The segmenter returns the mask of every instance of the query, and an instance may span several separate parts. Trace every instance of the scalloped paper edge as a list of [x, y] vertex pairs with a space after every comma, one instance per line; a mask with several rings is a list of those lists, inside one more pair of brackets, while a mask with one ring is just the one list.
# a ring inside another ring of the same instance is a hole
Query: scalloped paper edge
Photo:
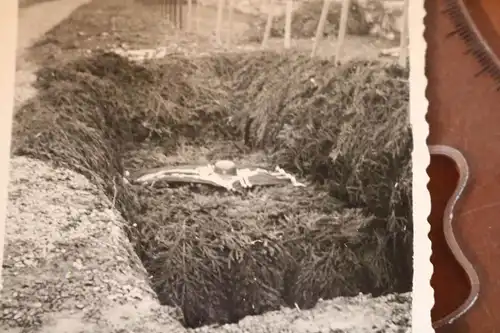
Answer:
[[431, 206], [430, 196], [427, 186], [429, 178], [426, 170], [430, 162], [430, 154], [426, 143], [429, 132], [429, 125], [425, 119], [429, 103], [426, 97], [427, 79], [425, 72], [425, 66], [427, 46], [424, 36], [425, 27], [424, 20], [426, 13], [424, 6], [424, 0], [410, 0], [409, 5], [409, 29], [410, 43], [409, 47], [410, 79], [410, 119], [412, 128], [414, 148], [412, 153], [413, 175], [413, 182], [412, 186], [413, 202], [414, 248], [414, 264], [412, 308], [412, 332], [433, 332], [430, 311], [434, 304], [434, 292], [430, 282], [434, 270], [430, 259], [432, 251], [429, 236], [430, 226], [428, 222]]

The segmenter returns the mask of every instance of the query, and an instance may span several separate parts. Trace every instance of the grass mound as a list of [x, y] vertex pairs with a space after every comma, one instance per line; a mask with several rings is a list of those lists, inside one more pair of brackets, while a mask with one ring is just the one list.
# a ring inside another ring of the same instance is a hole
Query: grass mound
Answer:
[[[234, 322], [247, 315], [260, 313], [284, 306], [312, 307], [319, 298], [355, 295], [360, 292], [378, 294], [411, 290], [412, 275], [411, 160], [411, 134], [408, 119], [408, 73], [400, 68], [379, 63], [358, 61], [335, 67], [332, 63], [294, 53], [259, 52], [251, 54], [233, 54], [194, 58], [171, 55], [160, 62], [138, 65], [112, 54], [103, 54], [40, 70], [37, 83], [40, 93], [17, 112], [14, 123], [13, 152], [54, 162], [82, 173], [103, 187], [129, 223], [128, 234], [152, 279], [153, 286], [163, 303], [181, 306], [186, 326], [197, 326], [217, 322]], [[309, 186], [302, 188], [287, 186], [256, 189], [239, 193], [228, 193], [204, 186], [143, 187], [123, 183], [121, 174], [129, 170], [228, 157], [267, 166], [277, 163], [307, 179]], [[238, 148], [234, 142], [245, 141], [247, 148]]]
[[[301, 3], [300, 7], [295, 10], [292, 15], [292, 38], [311, 38], [315, 36], [323, 5], [323, 0], [314, 0]], [[370, 30], [370, 24], [366, 21], [363, 10], [357, 1], [352, 1], [349, 12], [347, 28], [348, 35], [358, 35], [363, 36], [368, 34]], [[324, 36], [338, 35], [339, 25], [341, 9], [341, 2], [332, 2], [330, 5], [324, 31]], [[267, 18], [260, 18], [248, 33], [247, 38], [251, 41], [262, 41]], [[270, 36], [278, 38], [284, 36], [285, 24], [285, 16], [284, 14], [274, 18]]]

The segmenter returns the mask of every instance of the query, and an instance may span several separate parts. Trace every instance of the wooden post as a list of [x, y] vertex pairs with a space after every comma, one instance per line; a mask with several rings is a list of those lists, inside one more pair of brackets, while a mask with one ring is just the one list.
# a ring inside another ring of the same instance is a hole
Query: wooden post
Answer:
[[313, 44], [313, 48], [311, 53], [311, 57], [313, 57], [316, 55], [317, 49], [323, 37], [324, 29], [326, 22], [327, 17], [331, 2], [331, 0], [324, 0], [323, 6], [320, 17], [316, 32], [315, 39]]
[[216, 27], [216, 32], [215, 30], [216, 38], [216, 43], [220, 45], [222, 44], [221, 32], [222, 28], [223, 13], [223, 9], [225, 4], [225, 0], [218, 0], [217, 10]]
[[228, 0], [228, 24], [227, 43], [229, 45], [231, 45], [232, 41], [233, 28], [234, 12], [234, 1], [236, 0]]
[[293, 0], [287, 0], [286, 3], [285, 22], [284, 41], [284, 45], [285, 49], [289, 49], [291, 46], [291, 32], [292, 18], [293, 4]]
[[165, 16], [167, 20], [167, 22], [168, 20], [170, 25], [172, 22], [171, 13], [170, 15], [171, 0], [164, 0], [164, 10]]
[[408, 48], [409, 40], [409, 14], [408, 16], [409, 8], [409, 0], [404, 0], [403, 15], [403, 25], [400, 37], [400, 46], [399, 65], [403, 67], [407, 67], [407, 60], [409, 52]]
[[178, 26], [178, 28], [182, 30], [183, 28], [183, 0], [174, 0], [176, 4], [176, 14]]
[[177, 25], [176, 5], [176, 0], [168, 0], [170, 4], [169, 9], [169, 16], [172, 23], [175, 28]]
[[194, 9], [195, 15], [194, 13], [195, 19], [195, 24], [196, 32], [199, 32], [200, 28], [200, 19], [199, 6], [200, 6], [198, 2], [200, 0], [196, 1], [194, 8], [195, 10]]
[[272, 11], [271, 8], [268, 14], [263, 37], [261, 47], [264, 48], [267, 46], [270, 37], [272, 26], [274, 16]]
[[171, 22], [174, 27], [176, 26], [176, 22], [175, 7], [175, 0], [168, 0], [170, 4], [169, 14]]
[[193, 11], [193, 0], [187, 0], [187, 31], [190, 32], [192, 31]]
[[113, 16], [110, 18], [111, 24], [111, 32], [115, 32], [116, 30], [116, 18], [117, 17]]
[[350, 7], [350, 0], [343, 0], [342, 4], [340, 20], [339, 25], [339, 29], [337, 41], [335, 58], [335, 62], [338, 63], [340, 60], [341, 55], [347, 29], [348, 16]]
[[180, 6], [181, 24], [181, 28], [184, 29], [185, 29], [186, 22], [186, 18], [185, 13], [186, 10], [184, 6], [183, 0], [180, 1]]

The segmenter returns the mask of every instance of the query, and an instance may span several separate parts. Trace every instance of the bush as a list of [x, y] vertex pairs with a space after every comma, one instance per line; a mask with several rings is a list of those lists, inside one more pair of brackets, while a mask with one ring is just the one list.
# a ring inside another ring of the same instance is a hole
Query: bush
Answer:
[[[293, 12], [291, 30], [292, 38], [311, 38], [315, 36], [324, 1], [322, 0], [314, 0], [301, 3], [300, 7]], [[352, 1], [350, 7], [347, 26], [347, 34], [363, 36], [370, 34], [370, 24], [366, 21], [363, 10], [357, 1]], [[330, 36], [338, 34], [341, 9], [341, 3], [333, 1], [330, 5], [323, 34], [325, 36]], [[251, 41], [261, 41], [263, 37], [267, 18], [268, 17], [259, 19], [247, 34], [247, 38]], [[279, 38], [284, 36], [285, 24], [285, 15], [283, 14], [273, 19], [273, 24], [271, 30], [270, 36]]]

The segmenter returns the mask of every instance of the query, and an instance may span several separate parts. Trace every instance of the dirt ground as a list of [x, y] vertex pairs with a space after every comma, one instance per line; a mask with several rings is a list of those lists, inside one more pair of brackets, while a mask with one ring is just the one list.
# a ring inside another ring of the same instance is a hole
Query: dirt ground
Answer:
[[[94, 186], [82, 176], [64, 169], [55, 169], [43, 162], [15, 156], [11, 162], [11, 176], [7, 222], [7, 243], [4, 266], [4, 288], [0, 293], [0, 331], [5, 332], [100, 332], [104, 333], [121, 332], [290, 332], [410, 332], [411, 294], [393, 295], [377, 298], [362, 295], [351, 298], [341, 298], [320, 302], [313, 310], [286, 309], [244, 319], [237, 324], [191, 329], [185, 329], [178, 320], [181, 316], [176, 309], [160, 305], [156, 296], [148, 284], [148, 277], [122, 230], [123, 220], [110, 201]], [[25, 50], [87, 0], [57, 0], [28, 6], [24, 1], [20, 13], [18, 51], [19, 57], [16, 81], [16, 103], [21, 103], [36, 93], [31, 87], [38, 61], [47, 61], [47, 50], [58, 50], [57, 57], [67, 57], [67, 47], [57, 41], [50, 41], [34, 49], [42, 54], [26, 56]], [[116, 43], [116, 36], [97, 23], [68, 33], [78, 46], [69, 48], [77, 53], [109, 42]], [[214, 8], [204, 8], [199, 30], [206, 33], [194, 37], [204, 49], [211, 40]], [[351, 55], [377, 54], [380, 48], [375, 41], [367, 46], [366, 40], [350, 39], [344, 53]], [[333, 41], [326, 41], [320, 51], [328, 55], [334, 47]], [[297, 45], [309, 49], [312, 41], [297, 41]], [[240, 51], [257, 47], [259, 45], [242, 45]], [[117, 34], [132, 35], [119, 27]], [[272, 41], [271, 47], [278, 47], [279, 41]], [[243, 19], [239, 20], [242, 30], [245, 23]], [[96, 36], [104, 37], [95, 44]]]

